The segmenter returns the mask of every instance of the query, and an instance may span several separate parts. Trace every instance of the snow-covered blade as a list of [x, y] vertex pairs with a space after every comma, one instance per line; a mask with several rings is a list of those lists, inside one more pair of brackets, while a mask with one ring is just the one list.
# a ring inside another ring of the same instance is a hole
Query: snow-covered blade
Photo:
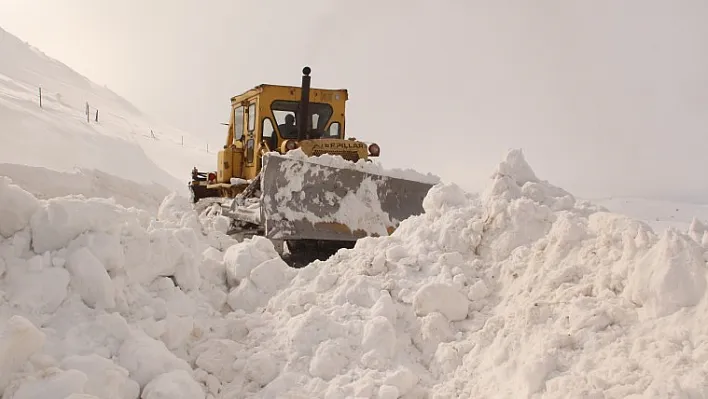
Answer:
[[308, 160], [269, 154], [264, 157], [261, 181], [263, 219], [265, 223], [265, 233], [268, 238], [294, 240], [303, 239], [353, 241], [366, 236], [383, 236], [391, 234], [401, 221], [411, 216], [423, 213], [422, 202], [433, 184], [380, 175], [360, 170], [337, 167], [315, 163]]

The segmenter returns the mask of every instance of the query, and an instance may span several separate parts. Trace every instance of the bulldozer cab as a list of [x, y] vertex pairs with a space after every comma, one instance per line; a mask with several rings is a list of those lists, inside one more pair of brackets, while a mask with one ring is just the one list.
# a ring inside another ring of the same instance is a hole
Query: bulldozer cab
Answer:
[[[309, 156], [313, 155], [332, 154], [339, 155], [348, 160], [355, 161], [378, 155], [377, 151], [372, 152], [366, 144], [352, 139], [345, 139], [345, 104], [348, 99], [347, 89], [326, 89], [309, 87], [309, 68], [305, 68], [302, 87], [263, 84], [231, 98], [231, 111], [227, 139], [223, 149], [219, 151], [217, 175], [215, 181], [209, 186], [225, 188], [233, 186], [233, 178], [244, 183], [256, 177], [262, 167], [262, 156], [269, 151], [275, 151], [281, 154], [300, 148]], [[378, 146], [372, 147], [375, 151]]]

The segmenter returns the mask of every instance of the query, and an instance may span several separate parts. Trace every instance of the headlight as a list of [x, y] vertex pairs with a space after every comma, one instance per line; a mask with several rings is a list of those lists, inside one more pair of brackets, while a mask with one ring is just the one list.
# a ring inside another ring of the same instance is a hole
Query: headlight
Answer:
[[286, 140], [284, 144], [284, 147], [286, 151], [288, 151], [295, 150], [298, 146], [298, 145], [297, 141], [293, 140]]
[[369, 145], [368, 149], [371, 156], [379, 156], [380, 154], [380, 148], [377, 144], [373, 143], [374, 144]]

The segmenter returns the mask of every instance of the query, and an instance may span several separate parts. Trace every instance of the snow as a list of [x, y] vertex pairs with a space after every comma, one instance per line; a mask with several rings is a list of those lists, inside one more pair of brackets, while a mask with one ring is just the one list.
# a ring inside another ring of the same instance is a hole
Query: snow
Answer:
[[633, 198], [618, 197], [614, 198], [605, 198], [589, 199], [593, 202], [613, 212], [621, 213], [646, 222], [656, 231], [662, 231], [671, 227], [679, 229], [684, 231], [690, 227], [694, 220], [708, 220], [708, 205], [686, 202], [661, 200], [640, 198]]
[[38, 201], [32, 195], [16, 186], [9, 184], [11, 180], [6, 177], [0, 176], [0, 219], [3, 223], [0, 223], [0, 236], [8, 237], [25, 228], [29, 222], [30, 217], [38, 207]]
[[64, 397], [136, 398], [321, 397], [441, 398], [446, 397], [706, 397], [703, 341], [708, 332], [703, 315], [707, 306], [704, 229], [697, 221], [689, 232], [670, 229], [657, 234], [644, 222], [606, 211], [536, 177], [520, 151], [512, 150], [493, 173], [489, 188], [480, 194], [467, 193], [452, 183], [435, 185], [424, 201], [425, 214], [406, 219], [392, 236], [359, 240], [353, 250], [343, 249], [326, 261], [317, 261], [299, 270], [287, 267], [269, 240], [257, 236], [237, 243], [192, 210], [186, 198], [167, 196], [155, 214], [100, 198], [61, 197], [38, 199], [9, 180], [4, 180], [2, 204], [18, 204], [18, 214], [0, 222], [6, 232], [0, 244], [3, 272], [0, 285], [5, 301], [0, 304], [0, 388], [8, 398], [32, 398], [57, 392]]
[[[128, 102], [108, 89], [95, 84], [58, 61], [48, 57], [7, 32], [0, 30], [0, 59], [9, 61], [0, 63], [0, 159], [3, 164], [29, 165], [65, 173], [78, 172], [100, 176], [107, 174], [143, 185], [148, 185], [151, 189], [184, 191], [192, 166], [211, 170], [215, 164], [215, 154], [206, 152], [206, 141], [149, 118]], [[0, 173], [20, 180], [13, 169], [0, 168]], [[85, 106], [88, 101], [91, 111], [91, 122], [86, 121]], [[39, 87], [42, 87], [42, 108], [39, 107]], [[99, 122], [94, 121], [96, 108], [99, 110]]]
[[77, 169], [71, 172], [60, 172], [41, 167], [13, 164], [0, 164], [0, 176], [9, 176], [16, 183], [39, 199], [46, 199], [71, 195], [78, 195], [88, 198], [94, 197], [112, 199], [124, 207], [134, 207], [147, 210], [152, 213], [156, 212], [161, 202], [171, 192], [162, 186], [144, 185], [96, 170]]
[[368, 161], [361, 159], [354, 163], [346, 160], [339, 155], [325, 154], [317, 156], [307, 156], [300, 147], [283, 155], [275, 153], [268, 153], [268, 156], [283, 157], [297, 159], [312, 164], [342, 168], [363, 171], [368, 173], [428, 183], [435, 184], [441, 182], [441, 178], [430, 173], [424, 174], [412, 169], [399, 169], [395, 168], [389, 169], [385, 168], [380, 160], [372, 157]]
[[[0, 212], [0, 395], [5, 399], [43, 398], [106, 399], [327, 397], [332, 398], [568, 398], [708, 397], [707, 294], [708, 222], [702, 206], [685, 206], [614, 199], [595, 206], [538, 177], [519, 150], [511, 150], [492, 172], [489, 186], [482, 193], [467, 193], [453, 183], [436, 183], [423, 202], [424, 213], [404, 220], [392, 236], [360, 239], [354, 247], [299, 269], [287, 267], [270, 241], [256, 236], [239, 242], [225, 235], [224, 217], [195, 213], [185, 197], [170, 193], [169, 175], [179, 180], [189, 150], [182, 153], [111, 126], [83, 126], [79, 111], [68, 106], [72, 92], [103, 108], [119, 109], [137, 125], [146, 119], [126, 102], [7, 35], [0, 54], [12, 54], [13, 63], [0, 63], [0, 119], [5, 141], [0, 149]], [[34, 81], [48, 77], [42, 84], [67, 94], [62, 99], [49, 97], [41, 112], [30, 103]], [[438, 180], [414, 171], [387, 171], [377, 163], [361, 163], [347, 167], [434, 183]], [[105, 155], [77, 157], [47, 151], [67, 145], [48, 138], [47, 131], [74, 144], [78, 155], [90, 146]], [[311, 166], [344, 165], [339, 157], [321, 156]]]

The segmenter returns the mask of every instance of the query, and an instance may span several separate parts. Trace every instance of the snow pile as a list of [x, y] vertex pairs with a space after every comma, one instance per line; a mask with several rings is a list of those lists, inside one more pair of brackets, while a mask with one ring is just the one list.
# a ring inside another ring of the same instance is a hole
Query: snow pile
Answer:
[[267, 156], [294, 158], [311, 164], [357, 170], [369, 173], [432, 184], [436, 184], [441, 181], [439, 177], [430, 173], [424, 174], [412, 169], [385, 169], [378, 159], [370, 158], [369, 162], [363, 159], [358, 160], [356, 163], [346, 160], [338, 155], [326, 154], [322, 154], [318, 156], [307, 156], [299, 147], [298, 149], [290, 151], [283, 155], [275, 153], [268, 153]]
[[[342, 250], [326, 262], [316, 262], [294, 274], [290, 271], [271, 275], [278, 284], [261, 288], [255, 276], [242, 278], [237, 289], [246, 293], [228, 299], [231, 307], [243, 307], [243, 317], [253, 324], [232, 349], [240, 371], [223, 389], [225, 397], [245, 397], [258, 391], [258, 397], [380, 397], [384, 398], [519, 397], [707, 397], [704, 340], [708, 333], [704, 317], [706, 304], [705, 247], [690, 236], [671, 229], [659, 237], [644, 223], [604, 211], [536, 177], [520, 151], [511, 151], [495, 172], [491, 186], [479, 196], [467, 194], [454, 185], [437, 185], [424, 200], [425, 214], [406, 220], [391, 237], [361, 239], [353, 250]], [[263, 313], [249, 313], [267, 300]]]
[[644, 223], [601, 210], [536, 177], [520, 151], [511, 151], [495, 172], [489, 189], [475, 196], [449, 184], [436, 185], [424, 200], [425, 213], [405, 220], [391, 237], [361, 239], [353, 250], [342, 250], [328, 260], [293, 270], [281, 260], [270, 241], [258, 236], [238, 243], [224, 236], [221, 218], [204, 225], [183, 199], [168, 197], [154, 218], [144, 211], [122, 207], [107, 199], [56, 198], [42, 201], [4, 179], [0, 184], [0, 370], [0, 390], [7, 399], [46, 397], [154, 398], [317, 397], [335, 398], [566, 397], [707, 397], [706, 372], [708, 325], [706, 315], [706, 228], [696, 222], [688, 235], [672, 229], [658, 236]]
[[3, 300], [0, 304], [0, 390], [6, 398], [68, 397], [73, 394], [87, 394], [102, 398], [205, 398], [206, 391], [193, 370], [189, 344], [201, 338], [214, 320], [220, 320], [227, 297], [225, 279], [217, 279], [222, 254], [207, 243], [219, 232], [201, 233], [201, 226], [186, 200], [171, 195], [162, 203], [156, 220], [143, 210], [124, 208], [107, 199], [67, 197], [39, 200], [4, 177], [0, 182], [0, 291]]
[[[65, 65], [47, 56], [0, 28], [0, 97], [0, 160], [4, 163], [37, 166], [60, 172], [71, 172], [76, 169], [95, 170], [138, 183], [184, 192], [191, 168], [211, 169], [215, 163], [215, 154], [205, 152], [205, 140], [153, 120], [139, 111], [131, 104], [107, 88], [95, 84]], [[90, 123], [86, 116], [86, 102], [90, 108]], [[42, 87], [42, 108], [39, 107], [39, 91]], [[99, 121], [95, 122], [95, 111], [99, 110]], [[11, 175], [12, 179], [21, 180], [21, 176]]]

